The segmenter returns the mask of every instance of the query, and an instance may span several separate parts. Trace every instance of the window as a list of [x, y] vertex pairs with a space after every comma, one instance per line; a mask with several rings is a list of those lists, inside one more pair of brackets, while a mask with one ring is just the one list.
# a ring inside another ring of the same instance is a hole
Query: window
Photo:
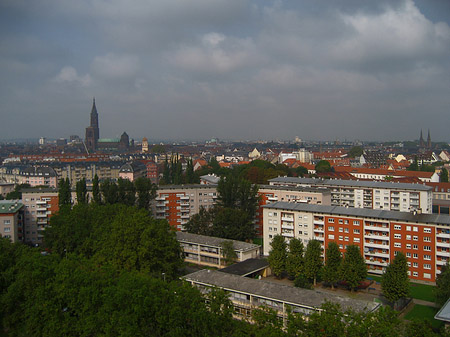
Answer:
[[401, 234], [394, 234], [394, 238], [397, 239], [401, 239]]
[[413, 229], [414, 232], [418, 232], [418, 227], [416, 226], [414, 226]]
[[268, 216], [273, 216], [273, 214], [274, 213], [270, 212], [269, 211]]
[[418, 258], [418, 254], [416, 253], [414, 253], [413, 256], [413, 258]]
[[414, 262], [413, 265], [414, 268], [418, 268], [418, 263], [416, 262]]
[[418, 236], [413, 236], [413, 240], [416, 241], [418, 241]]
[[424, 233], [431, 233], [432, 232], [431, 228], [424, 228], [423, 232], [424, 230]]
[[406, 226], [406, 230], [409, 231], [411, 231], [411, 226]]
[[423, 247], [424, 251], [431, 251], [431, 246], [425, 246]]
[[328, 239], [333, 240], [334, 240], [334, 235], [330, 234], [328, 235]]
[[277, 212], [274, 212], [273, 215], [276, 216], [277, 216]]
[[423, 240], [424, 238], [424, 242], [431, 242], [431, 237], [424, 237]]
[[406, 239], [409, 240], [411, 240], [411, 235], [406, 235]]
[[4, 220], [3, 223], [4, 221], [4, 225], [10, 225], [11, 223], [11, 221], [9, 220]]
[[330, 223], [334, 223], [334, 218], [328, 218], [328, 222]]
[[339, 232], [343, 232], [343, 228], [341, 227], [339, 227]]
[[418, 245], [414, 244], [413, 247], [413, 249], [417, 250], [418, 249]]
[[347, 233], [349, 233], [349, 229], [348, 228], [344, 228], [344, 232]]
[[431, 260], [431, 255], [424, 255], [424, 260]]
[[339, 236], [339, 240], [343, 240], [343, 236]]
[[7, 233], [11, 231], [11, 227], [4, 227], [4, 232]]
[[411, 244], [406, 244], [406, 248], [409, 249], [411, 249]]
[[406, 255], [406, 257], [411, 258], [411, 253], [407, 252]]
[[360, 230], [358, 229], [354, 229], [353, 232], [355, 234], [360, 234]]
[[334, 226], [329, 226], [328, 229], [330, 231], [334, 231]]
[[344, 220], [344, 224], [349, 224], [349, 221], [348, 220]]
[[353, 242], [356, 243], [360, 243], [360, 238], [354, 238]]
[[270, 233], [269, 236], [269, 238], [272, 238], [273, 237]]
[[407, 263], [408, 267], [411, 267], [411, 262], [408, 261]]
[[431, 279], [431, 274], [429, 273], [424, 273], [424, 278]]
[[269, 231], [272, 231], [274, 229], [271, 227], [269, 227]]
[[353, 220], [353, 225], [360, 225], [360, 221], [356, 220], [354, 222]]
[[397, 242], [395, 242], [394, 245], [395, 248], [401, 248], [401, 243]]
[[416, 277], [418, 277], [418, 272], [413, 272], [413, 276]]
[[394, 225], [394, 229], [397, 230], [401, 230], [401, 225]]
[[339, 224], [343, 224], [343, 220], [341, 219], [339, 219]]
[[431, 264], [424, 264], [424, 269], [431, 269]]
[[349, 241], [349, 237], [347, 236], [345, 236], [345, 241]]

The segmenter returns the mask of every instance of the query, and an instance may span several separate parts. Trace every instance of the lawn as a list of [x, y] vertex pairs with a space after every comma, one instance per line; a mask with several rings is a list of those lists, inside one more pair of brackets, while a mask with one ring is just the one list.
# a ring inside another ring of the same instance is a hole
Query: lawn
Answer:
[[439, 309], [422, 305], [420, 305], [416, 304], [411, 311], [406, 314], [404, 318], [407, 320], [411, 320], [415, 318], [427, 320], [431, 322], [432, 327], [437, 329], [441, 327], [443, 324], [443, 322], [434, 319], [434, 315], [436, 314]]
[[414, 283], [410, 282], [410, 294], [413, 298], [427, 301], [431, 302], [435, 302], [434, 288], [436, 288], [434, 286], [422, 284]]
[[[423, 300], [431, 302], [435, 302], [434, 290], [434, 286], [416, 283], [410, 282], [410, 294], [412, 298]], [[373, 280], [373, 281], [381, 283], [381, 276], [369, 274], [367, 278]]]

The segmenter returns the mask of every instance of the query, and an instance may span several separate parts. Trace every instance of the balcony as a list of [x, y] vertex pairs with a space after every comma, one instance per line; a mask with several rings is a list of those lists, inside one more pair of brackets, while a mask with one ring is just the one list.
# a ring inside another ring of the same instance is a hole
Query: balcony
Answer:
[[324, 241], [324, 236], [314, 235], [314, 239], [320, 241]]
[[384, 227], [375, 225], [371, 225], [365, 224], [364, 227], [366, 230], [370, 230], [381, 231], [389, 232], [389, 227], [387, 225]]
[[366, 242], [364, 244], [365, 247], [379, 248], [384, 249], [389, 249], [389, 245], [386, 243], [387, 244], [382, 244]]
[[370, 264], [380, 266], [386, 267], [389, 264], [386, 262], [379, 261], [374, 259], [374, 260], [367, 259], [364, 261], [368, 264]]
[[443, 266], [447, 264], [447, 261], [437, 260], [436, 263], [438, 266]]
[[450, 257], [450, 252], [446, 251], [436, 251], [436, 255], [439, 256]]
[[45, 207], [40, 207], [35, 209], [37, 210], [35, 211], [46, 212], [47, 210], [47, 208]]
[[39, 218], [47, 218], [47, 214], [45, 213], [38, 213], [35, 215]]
[[437, 233], [436, 236], [438, 238], [445, 238], [450, 239], [450, 233], [449, 233], [439, 232], [441, 233]]
[[187, 203], [182, 203], [179, 205], [184, 206], [188, 206], [191, 204]]
[[189, 196], [181, 196], [180, 199], [183, 200], [189, 200]]
[[267, 199], [270, 201], [278, 201], [278, 197], [268, 197]]
[[167, 199], [164, 197], [156, 197], [155, 200], [158, 201], [164, 201]]
[[36, 205], [45, 205], [48, 203], [46, 201], [38, 200], [36, 201]]
[[387, 235], [380, 233], [367, 233], [367, 231], [364, 235], [364, 238], [369, 239], [387, 240], [389, 239], [388, 235]]
[[292, 217], [282, 217], [281, 220], [283, 221], [294, 222], [294, 218]]
[[316, 225], [323, 225], [326, 223], [322, 220], [318, 220], [314, 219], [313, 223]]
[[283, 229], [288, 229], [292, 230], [294, 229], [294, 225], [293, 224], [289, 224], [283, 223], [281, 227]]
[[438, 241], [436, 241], [436, 246], [441, 247], [447, 247], [447, 249], [450, 245], [450, 243], [446, 242]]
[[295, 238], [294, 237], [294, 233], [292, 232], [282, 232], [281, 235], [285, 237]]
[[315, 227], [314, 230], [314, 232], [323, 233], [324, 233], [324, 228], [322, 227]]

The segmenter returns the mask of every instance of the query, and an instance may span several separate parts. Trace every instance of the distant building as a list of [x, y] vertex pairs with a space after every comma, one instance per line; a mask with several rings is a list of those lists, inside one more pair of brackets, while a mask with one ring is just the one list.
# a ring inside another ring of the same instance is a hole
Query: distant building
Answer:
[[148, 140], [145, 136], [142, 141], [142, 153], [145, 153], [149, 152], [149, 145]]
[[95, 102], [95, 98], [94, 97], [90, 117], [90, 126], [86, 128], [85, 143], [87, 149], [91, 151], [95, 151], [97, 148], [97, 143], [99, 139], [99, 131], [98, 114]]
[[35, 188], [31, 189], [26, 189], [22, 190], [22, 201], [25, 206], [24, 211], [24, 224], [25, 228], [24, 237], [24, 241], [34, 245], [42, 243], [43, 233], [42, 233], [49, 224], [50, 219], [59, 209], [59, 205], [58, 190], [53, 188]]
[[14, 191], [15, 185], [14, 183], [0, 183], [0, 194], [3, 198], [6, 197], [7, 194], [13, 191]]
[[0, 200], [0, 237], [8, 238], [13, 242], [18, 242], [23, 241], [23, 210], [24, 204], [18, 200]]
[[134, 161], [134, 162], [127, 163], [122, 166], [119, 171], [119, 178], [131, 180], [132, 182], [141, 177], [146, 177], [147, 173], [147, 166], [142, 163], [138, 161]]

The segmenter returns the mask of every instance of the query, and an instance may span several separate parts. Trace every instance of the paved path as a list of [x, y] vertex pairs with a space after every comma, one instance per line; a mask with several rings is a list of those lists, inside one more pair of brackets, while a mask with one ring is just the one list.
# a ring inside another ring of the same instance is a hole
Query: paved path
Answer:
[[441, 306], [433, 302], [426, 301], [417, 299], [413, 299], [414, 304], [416, 304], [428, 306], [436, 308], [441, 308]]

